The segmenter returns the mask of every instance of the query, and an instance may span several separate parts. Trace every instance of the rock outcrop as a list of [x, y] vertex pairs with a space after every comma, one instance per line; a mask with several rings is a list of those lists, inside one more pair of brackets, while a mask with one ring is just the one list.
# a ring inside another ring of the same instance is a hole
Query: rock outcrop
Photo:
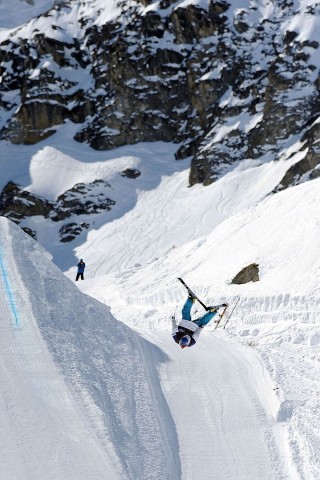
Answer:
[[255, 263], [254, 263], [245, 267], [232, 279], [231, 283], [234, 284], [245, 284], [251, 282], [256, 282], [260, 280], [259, 275], [259, 265]]
[[36, 230], [24, 225], [24, 220], [31, 217], [41, 216], [55, 222], [60, 222], [61, 226], [59, 230], [59, 238], [61, 242], [66, 242], [74, 240], [78, 235], [90, 227], [91, 217], [95, 218], [100, 214], [110, 210], [115, 205], [115, 201], [109, 198], [108, 193], [110, 189], [110, 185], [106, 182], [102, 180], [97, 180], [89, 184], [76, 184], [74, 187], [58, 197], [56, 201], [49, 201], [44, 198], [34, 195], [12, 182], [7, 183], [0, 196], [0, 215], [4, 216], [18, 224], [29, 234], [34, 238], [38, 238]]
[[20, 187], [13, 182], [9, 182], [4, 188], [0, 196], [0, 215], [4, 216], [18, 224], [25, 218], [28, 216], [39, 216], [48, 217], [52, 210], [53, 206], [50, 202], [43, 198], [36, 196]]
[[[307, 38], [295, 30], [296, 5], [290, 0], [270, 0], [272, 8], [263, 10], [248, 0], [239, 6], [225, 0], [207, 2], [207, 8], [166, 0], [155, 3], [147, 0], [124, 2], [119, 0], [117, 14], [103, 23], [103, 12], [90, 0], [91, 15], [75, 0], [57, 3], [46, 15], [48, 28], [44, 29], [44, 18], [34, 19], [27, 29], [18, 29], [0, 44], [1, 107], [4, 112], [0, 133], [0, 138], [16, 143], [34, 144], [53, 134], [57, 126], [68, 120], [79, 126], [74, 139], [91, 144], [94, 149], [105, 150], [145, 141], [159, 141], [176, 142], [179, 146], [176, 156], [177, 160], [192, 156], [190, 184], [201, 183], [208, 185], [243, 159], [281, 160], [285, 149], [299, 142], [304, 159], [291, 166], [280, 185], [279, 190], [319, 175], [318, 141], [319, 91], [319, 42], [311, 37]], [[302, 4], [304, 22], [319, 14], [319, 6]]]

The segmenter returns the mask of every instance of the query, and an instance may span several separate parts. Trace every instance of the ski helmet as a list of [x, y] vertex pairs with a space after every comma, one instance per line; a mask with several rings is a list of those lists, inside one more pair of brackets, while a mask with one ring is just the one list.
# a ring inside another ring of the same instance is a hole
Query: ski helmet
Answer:
[[191, 339], [189, 335], [186, 335], [180, 339], [179, 344], [181, 348], [184, 348], [188, 346], [190, 342]]

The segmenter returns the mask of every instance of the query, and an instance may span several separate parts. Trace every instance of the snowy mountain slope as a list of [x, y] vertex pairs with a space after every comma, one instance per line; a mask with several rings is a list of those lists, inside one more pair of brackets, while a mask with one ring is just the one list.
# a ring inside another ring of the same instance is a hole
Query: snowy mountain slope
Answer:
[[[277, 401], [271, 389], [270, 381], [263, 371], [259, 359], [240, 346], [224, 344], [213, 338], [205, 337], [202, 345], [182, 358], [180, 350], [168, 338], [168, 333], [142, 332], [145, 340], [114, 319], [107, 308], [79, 292], [50, 262], [46, 253], [33, 241], [5, 219], [1, 219], [1, 302], [7, 314], [0, 316], [2, 327], [1, 371], [2, 397], [1, 415], [9, 439], [3, 452], [4, 472], [14, 473], [17, 480], [36, 479], [68, 480], [72, 478], [104, 478], [146, 480], [153, 479], [197, 479], [201, 470], [208, 479], [243, 478], [252, 479], [287, 478], [279, 434], [274, 429], [274, 414]], [[269, 392], [268, 402], [260, 394], [265, 391]], [[161, 375], [162, 391], [158, 388]]]
[[106, 307], [79, 292], [46, 257], [36, 243], [5, 219], [1, 219], [1, 386], [1, 416], [5, 430], [2, 438], [9, 437], [1, 452], [2, 471], [18, 480], [30, 478], [41, 480], [45, 477], [54, 480], [84, 479], [121, 478], [135, 479], [140, 478], [177, 478], [179, 474], [179, 458], [171, 455], [178, 447], [173, 421], [160, 389], [155, 364], [166, 360], [157, 348], [139, 337], [113, 318]]
[[[240, 294], [242, 301], [238, 309], [249, 324], [256, 324], [274, 322], [281, 316], [281, 320], [292, 321], [296, 320], [313, 323], [318, 319], [320, 266], [316, 252], [320, 249], [318, 211], [320, 204], [320, 179], [305, 184], [266, 198], [254, 207], [243, 209], [220, 224], [209, 234], [182, 246], [171, 249], [167, 254], [151, 262], [146, 251], [147, 262], [140, 266], [116, 275], [108, 274], [98, 278], [103, 280], [98, 287], [95, 279], [86, 280], [84, 288], [92, 295], [111, 304], [111, 300], [126, 300], [128, 306], [134, 304], [139, 308], [148, 308], [149, 304], [160, 303], [156, 292], [160, 290], [166, 297], [165, 302], [173, 307], [181, 297], [181, 287], [176, 285], [176, 276], [183, 276], [195, 287], [200, 297], [206, 298], [209, 304], [221, 302], [225, 297], [234, 298]], [[260, 278], [259, 282], [237, 285], [230, 283], [236, 274], [245, 266], [255, 262], [259, 264]], [[96, 258], [104, 258], [101, 249], [96, 251]], [[142, 317], [137, 324], [142, 327], [145, 321]], [[136, 225], [131, 223], [133, 231]]]
[[[137, 192], [137, 203], [121, 217], [105, 224], [88, 234], [88, 239], [75, 249], [78, 258], [84, 257], [90, 259], [87, 276], [91, 277], [114, 271], [122, 271], [164, 255], [177, 246], [211, 233], [220, 222], [245, 208], [256, 204], [273, 190], [291, 162], [296, 162], [296, 156], [276, 162], [271, 162], [260, 165], [253, 161], [243, 162], [236, 168], [213, 184], [204, 189], [199, 186], [188, 188], [188, 165], [179, 163], [172, 169], [170, 149], [165, 157], [164, 147], [158, 160], [158, 153], [152, 149], [152, 145], [145, 144], [143, 148], [148, 149], [145, 154], [137, 149], [135, 150], [139, 156], [137, 167], [147, 174], [146, 181], [151, 183], [154, 174], [161, 175], [161, 184], [155, 188], [142, 187], [139, 179], [136, 180]], [[147, 173], [148, 164], [152, 169]]]
[[0, 50], [1, 72], [1, 138], [17, 143], [34, 144], [54, 134], [58, 126], [70, 120], [77, 126], [73, 137], [100, 151], [140, 142], [163, 141], [178, 143], [177, 159], [192, 157], [190, 183], [210, 184], [240, 161], [252, 158], [263, 160], [278, 158], [283, 150], [292, 146], [298, 137], [307, 144], [304, 160], [279, 187], [283, 188], [305, 180], [302, 175], [318, 176], [317, 142], [319, 133], [312, 123], [319, 117], [318, 105], [319, 45], [316, 30], [319, 20], [319, 9], [309, 0], [297, 2], [267, 0], [258, 4], [245, 0], [239, 8], [238, 2], [180, 1], [159, 2], [131, 1], [74, 0], [55, 4], [50, 12], [33, 19], [3, 39]]
[[[18, 223], [52, 253], [57, 264], [65, 271], [76, 262], [74, 252], [92, 257], [90, 249], [82, 247], [87, 236], [93, 234], [95, 247], [100, 248], [97, 231], [102, 227], [104, 240], [113, 250], [113, 260], [107, 252], [99, 272], [128, 268], [139, 263], [146, 249], [150, 260], [165, 253], [174, 246], [206, 234], [227, 216], [262, 199], [266, 194], [319, 177], [318, 150], [319, 122], [317, 81], [319, 68], [316, 28], [320, 10], [308, 0], [297, 2], [267, 1], [257, 4], [245, 0], [240, 9], [237, 2], [179, 1], [153, 3], [91, 0], [54, 3], [50, 11], [32, 19], [13, 31], [1, 42], [0, 55], [1, 70], [0, 115], [2, 124], [1, 145], [0, 213]], [[157, 205], [146, 226], [137, 221], [137, 235], [142, 239], [135, 247], [135, 257], [130, 250], [125, 254], [117, 239], [120, 229], [128, 246], [136, 241], [125, 233], [125, 223], [132, 221], [130, 207], [146, 189], [158, 181], [162, 155], [167, 162], [162, 174], [186, 171], [179, 178], [181, 192], [174, 189], [175, 177], [170, 184], [170, 198], [160, 207], [156, 195], [147, 195], [149, 212]], [[206, 192], [187, 190], [187, 185], [201, 182], [208, 184], [217, 179], [225, 184]], [[181, 201], [188, 202], [183, 222], [177, 222], [171, 213]], [[141, 167], [140, 178], [120, 179], [118, 175], [129, 169]], [[210, 213], [205, 217], [192, 206], [202, 204]], [[66, 205], [56, 213], [60, 195], [67, 197]], [[94, 182], [101, 179], [113, 181], [96, 190]], [[99, 194], [103, 199], [93, 215], [90, 208], [94, 202], [99, 203]], [[33, 202], [45, 203], [45, 209], [33, 209]], [[16, 183], [16, 190], [7, 190], [8, 182]], [[14, 0], [29, 10], [31, 3]], [[150, 241], [157, 225], [159, 237]], [[79, 199], [77, 208], [67, 200]], [[39, 2], [37, 8], [48, 7], [49, 3]], [[192, 232], [187, 223], [197, 224]], [[42, 198], [26, 198], [30, 193]], [[202, 227], [196, 220], [204, 217]]]
[[[187, 97], [176, 72], [193, 53], [194, 69], [188, 68], [193, 92], [192, 113], [187, 105], [170, 113], [181, 121], [179, 143], [146, 142], [101, 153], [71, 139], [79, 132], [79, 124], [48, 114], [56, 134], [35, 145], [14, 145], [1, 140], [1, 188], [12, 179], [31, 192], [54, 201], [77, 182], [88, 184], [101, 179], [111, 183], [105, 190], [117, 201], [114, 208], [99, 215], [73, 215], [66, 221], [54, 222], [38, 215], [24, 219], [20, 226], [36, 230], [40, 242], [54, 255], [54, 261], [74, 280], [76, 258], [84, 257], [87, 263], [86, 280], [78, 285], [84, 292], [110, 306], [114, 317], [138, 331], [138, 337], [117, 323], [106, 308], [79, 294], [39, 252], [28, 256], [30, 241], [9, 225], [1, 230], [1, 304], [5, 305], [2, 368], [4, 390], [1, 413], [9, 443], [4, 445], [3, 463], [9, 476], [14, 471], [19, 480], [47, 475], [45, 458], [49, 449], [57, 452], [52, 460], [52, 480], [87, 477], [102, 478], [101, 469], [113, 478], [197, 479], [203, 470], [209, 479], [319, 480], [320, 425], [318, 421], [319, 379], [319, 180], [308, 181], [319, 176], [318, 79], [319, 64], [317, 28], [320, 9], [311, 0], [266, 2], [244, 2], [241, 9], [234, 1], [220, 17], [228, 16], [228, 31], [214, 36], [223, 55], [211, 63], [214, 47], [206, 37], [200, 48], [193, 36], [201, 30], [177, 29], [178, 44], [168, 34], [158, 39], [168, 11], [180, 27], [185, 14], [176, 7], [198, 5], [207, 10], [209, 1], [164, 2], [138, 6], [143, 16], [129, 16], [139, 3], [131, 1], [116, 31], [126, 32], [125, 43], [131, 53], [140, 55], [136, 32], [144, 32], [143, 50], [155, 55], [164, 46], [164, 83], [155, 75], [145, 75], [146, 58], [140, 57], [138, 83], [131, 77], [127, 86], [145, 105], [134, 110], [158, 119], [146, 134], [163, 135], [166, 125], [157, 108], [146, 111], [145, 85], [152, 85], [151, 93], [170, 80], [168, 91]], [[95, 69], [100, 72], [107, 63], [105, 53], [119, 44], [102, 23], [117, 17], [116, 3], [95, 1], [67, 4], [9, 34], [20, 47], [4, 44], [1, 123], [6, 124], [18, 109], [21, 94], [19, 81], [30, 86], [24, 107], [37, 103], [36, 120], [47, 100], [54, 112], [63, 104], [76, 122], [89, 113], [88, 139], [115, 139], [119, 125], [127, 121], [135, 127], [124, 131], [120, 141], [135, 141], [146, 133], [133, 113], [122, 113], [120, 105], [132, 106], [119, 88], [121, 103], [106, 102], [105, 77], [94, 79], [86, 55], [97, 53]], [[170, 339], [170, 316], [175, 309], [178, 316], [186, 293], [174, 278], [182, 274], [202, 298], [210, 303], [242, 297], [227, 331], [215, 331], [208, 326], [195, 349], [182, 352]], [[231, 286], [230, 281], [241, 268], [254, 261], [260, 264], [260, 282]], [[72, 243], [60, 245], [58, 232], [70, 222], [89, 224]], [[217, 173], [215, 159], [223, 160], [218, 180], [204, 189], [199, 185], [188, 189], [190, 157], [193, 156], [193, 182]], [[12, 54], [20, 66], [24, 47], [31, 50], [26, 78], [12, 68]], [[127, 78], [127, 72], [120, 69], [133, 64], [113, 50], [116, 78]], [[84, 39], [81, 20], [94, 28], [78, 51], [67, 43]], [[202, 108], [213, 91], [215, 97], [214, 119]], [[142, 171], [136, 179], [121, 176], [127, 167]], [[99, 49], [90, 40], [101, 37], [100, 27], [108, 39]], [[269, 193], [305, 181], [305, 185], [268, 197]], [[227, 64], [235, 47], [241, 64]], [[90, 100], [78, 94], [78, 87], [90, 89]], [[92, 100], [100, 102], [97, 116], [91, 116]], [[21, 400], [21, 384], [27, 394], [29, 411]], [[40, 37], [31, 41], [34, 26], [40, 29]], [[108, 107], [102, 126], [100, 105]], [[174, 157], [191, 156], [185, 161], [174, 162]], [[224, 7], [226, 2], [209, 2], [215, 7]], [[187, 142], [200, 138], [204, 140], [200, 145]], [[180, 49], [183, 59], [173, 62]], [[45, 87], [39, 104], [39, 86]], [[87, 444], [84, 456], [78, 446]], [[106, 324], [113, 335], [106, 338]]]
[[[318, 323], [320, 302], [319, 297], [320, 266], [318, 261], [319, 241], [319, 214], [320, 196], [319, 179], [266, 198], [255, 206], [241, 211], [218, 225], [209, 235], [176, 248], [152, 262], [142, 262], [140, 267], [132, 268], [124, 272], [90, 278], [78, 285], [87, 293], [112, 306], [112, 311], [115, 316], [142, 332], [145, 337], [151, 336], [171, 355], [175, 355], [175, 362], [185, 361], [185, 354], [182, 359], [170, 339], [170, 318], [174, 310], [179, 317], [186, 292], [176, 280], [177, 275], [182, 275], [204, 301], [211, 304], [227, 300], [232, 305], [240, 294], [240, 302], [226, 331], [215, 331], [209, 325], [205, 330], [196, 351], [205, 345], [196, 363], [206, 363], [207, 350], [214, 351], [223, 341], [223, 349], [231, 345], [237, 350], [240, 342], [258, 355], [263, 366], [268, 370], [272, 384], [267, 391], [258, 389], [261, 397], [273, 403], [269, 407], [274, 419], [273, 431], [288, 470], [286, 478], [303, 480], [319, 478], [320, 472], [316, 454], [320, 438], [320, 429], [316, 407], [320, 393], [317, 379], [319, 375], [318, 349], [320, 340]], [[231, 280], [240, 269], [251, 262], [258, 262], [260, 269], [260, 282], [232, 286]], [[170, 387], [167, 395], [169, 404], [175, 410], [174, 419], [179, 411], [170, 395]], [[165, 385], [172, 377], [173, 373], [167, 374], [162, 368], [162, 379]], [[203, 378], [194, 392], [204, 390], [208, 380]], [[211, 367], [223, 355], [220, 351], [219, 357], [207, 362]], [[219, 373], [215, 371], [212, 381], [212, 389]], [[183, 442], [188, 442], [188, 434], [184, 431]], [[219, 398], [223, 397], [225, 385], [221, 389]], [[271, 473], [271, 479], [281, 477]], [[274, 391], [278, 400], [272, 401]], [[227, 365], [222, 368], [226, 375]]]
[[[252, 160], [240, 163], [236, 169], [203, 190], [199, 185], [188, 189], [188, 175], [189, 161], [174, 161], [177, 146], [161, 142], [147, 143], [125, 147], [109, 152], [96, 152], [69, 139], [74, 127], [69, 124], [52, 137], [39, 149], [35, 146], [18, 147], [9, 144], [3, 145], [2, 174], [0, 184], [3, 188], [9, 179], [26, 186], [27, 190], [50, 201], [54, 201], [75, 183], [88, 184], [96, 179], [106, 181], [111, 187], [104, 192], [116, 203], [109, 211], [93, 215], [86, 214], [85, 200], [80, 198], [79, 205], [85, 211], [81, 215], [73, 215], [63, 220], [51, 221], [40, 216], [26, 217], [19, 226], [37, 231], [37, 240], [50, 252], [59, 267], [66, 270], [76, 263], [76, 258], [83, 256], [90, 259], [87, 275], [92, 276], [98, 272], [122, 271], [142, 262], [149, 261], [168, 252], [171, 248], [207, 234], [224, 219], [246, 207], [258, 202], [273, 190], [290, 164], [296, 161], [300, 154], [292, 155], [291, 151], [279, 161], [260, 164]], [[59, 231], [70, 223], [90, 225], [73, 242], [61, 244]], [[138, 178], [130, 179], [120, 175], [126, 168], [137, 169], [141, 174]], [[134, 221], [136, 229], [127, 228]], [[146, 209], [150, 212], [145, 222]], [[100, 252], [95, 262], [96, 251]], [[130, 245], [135, 245], [134, 252]]]
[[[115, 275], [96, 276], [78, 284], [83, 290], [111, 305], [113, 314], [136, 329], [149, 343], [139, 347], [150, 368], [157, 367], [145, 378], [139, 368], [139, 375], [133, 374], [134, 382], [143, 377], [143, 387], [157, 391], [147, 404], [153, 412], [155, 397], [158, 401], [158, 419], [165, 419], [166, 433], [171, 449], [172, 461], [167, 478], [196, 480], [203, 469], [210, 480], [247, 478], [306, 480], [318, 478], [319, 470], [315, 454], [319, 440], [317, 409], [319, 369], [317, 359], [319, 302], [317, 285], [319, 265], [310, 259], [316, 259], [318, 233], [319, 179], [267, 198], [255, 207], [241, 211], [215, 228], [212, 234], [175, 249], [148, 265], [148, 254], [143, 265]], [[130, 442], [123, 451], [123, 436], [114, 432], [112, 419], [104, 419], [109, 428], [104, 429], [103, 412], [119, 414], [125, 424], [133, 422], [123, 413], [128, 410], [122, 396], [132, 387], [127, 377], [132, 354], [123, 358], [128, 341], [127, 334], [114, 324], [105, 308], [92, 303], [86, 296], [84, 301], [49, 262], [36, 250], [30, 259], [26, 254], [35, 243], [2, 218], [2, 242], [9, 237], [3, 234], [9, 229], [14, 235], [2, 253], [4, 266], [8, 268], [11, 290], [2, 278], [2, 303], [6, 306], [14, 332], [22, 331], [29, 318], [37, 318], [40, 331], [64, 376], [68, 399], [81, 398], [76, 404], [80, 417], [72, 422], [78, 429], [82, 419], [87, 438], [87, 427], [98, 443], [96, 456], [103, 447], [109, 452], [108, 468], [114, 469], [112, 476], [122, 478], [121, 465], [129, 459], [132, 465], [128, 478], [140, 471], [143, 479], [148, 478], [131, 458], [132, 441], [140, 432], [136, 422], [131, 428]], [[178, 314], [186, 292], [174, 279], [178, 272], [185, 277], [203, 299], [213, 302], [228, 299], [231, 304], [238, 293], [242, 298], [227, 331], [215, 332], [208, 326], [195, 349], [182, 352], [170, 339], [170, 317], [175, 308]], [[35, 391], [49, 389], [43, 374], [44, 356], [30, 327], [26, 339], [32, 337], [32, 352], [25, 352], [26, 338], [10, 349], [25, 353], [23, 363], [34, 373], [27, 373], [29, 404], [33, 404]], [[253, 254], [264, 262], [260, 282], [246, 285], [228, 285], [233, 263], [250, 261]], [[115, 361], [125, 368], [125, 377], [117, 378], [117, 407], [100, 395], [111, 382], [105, 380], [105, 368]], [[41, 444], [51, 442], [57, 428], [47, 419], [47, 404], [43, 394], [36, 393], [37, 402], [41, 403], [42, 423], [48, 425]], [[42, 448], [30, 440], [30, 448], [25, 454], [30, 472], [34, 467], [34, 451]], [[20, 385], [12, 384], [7, 389], [16, 409], [21, 408], [16, 395]], [[104, 341], [105, 330], [100, 318], [105, 318], [114, 335], [111, 343]], [[163, 464], [159, 467], [147, 465], [144, 472], [154, 471], [154, 478], [163, 479]], [[54, 462], [52, 479], [57, 472], [67, 472], [60, 455]], [[54, 397], [53, 401], [63, 419], [66, 400]], [[19, 378], [27, 376], [21, 365], [11, 364], [11, 352], [8, 362]], [[16, 452], [7, 446], [7, 469], [16, 461]], [[34, 421], [30, 412], [25, 427], [31, 440]], [[150, 422], [147, 420], [145, 441], [150, 445]], [[16, 424], [11, 442], [23, 435]], [[54, 384], [62, 382], [53, 366]], [[301, 251], [308, 249], [309, 256], [304, 264]], [[294, 258], [301, 258], [294, 276]], [[96, 471], [86, 460], [86, 469]], [[300, 239], [304, 241], [310, 237], [312, 241], [306, 246]], [[159, 374], [163, 392], [156, 382]], [[26, 480], [21, 471], [17, 479]], [[149, 210], [144, 209], [146, 224]], [[15, 249], [14, 261], [9, 248]], [[132, 221], [126, 228], [135, 229]], [[20, 274], [23, 282], [15, 283]], [[19, 274], [14, 274], [16, 261]], [[4, 336], [6, 349], [9, 337]], [[205, 464], [199, 450], [206, 456]], [[190, 427], [190, 415], [195, 421]], [[287, 262], [288, 249], [292, 254]], [[299, 276], [305, 280], [299, 285]], [[270, 256], [270, 269], [266, 265]], [[37, 370], [40, 361], [42, 370]]]

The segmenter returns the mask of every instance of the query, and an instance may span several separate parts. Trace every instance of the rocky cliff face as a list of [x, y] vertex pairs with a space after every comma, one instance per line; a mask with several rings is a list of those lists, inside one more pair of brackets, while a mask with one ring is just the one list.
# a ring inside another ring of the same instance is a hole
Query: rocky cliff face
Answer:
[[[262, 162], [290, 157], [290, 147], [296, 145], [294, 152], [300, 152], [299, 160], [291, 166], [276, 190], [319, 176], [319, 52], [319, 44], [314, 33], [320, 13], [319, 4], [300, 3], [290, 0], [267, 0], [262, 4], [245, 0], [239, 8], [237, 1], [221, 1], [181, 2], [176, 0], [116, 2], [112, 14], [107, 15], [99, 0], [90, 1], [70, 0], [57, 3], [53, 9], [11, 33], [0, 45], [1, 106], [2, 111], [0, 138], [16, 143], [33, 144], [53, 134], [56, 126], [68, 119], [78, 125], [75, 140], [88, 143], [96, 150], [107, 150], [132, 143], [161, 140], [178, 143], [177, 160], [192, 156], [190, 184], [201, 183], [208, 185], [244, 158]], [[308, 23], [311, 27], [302, 31], [301, 21]]]
[[[84, 230], [88, 229], [91, 223], [90, 218], [105, 211], [109, 211], [115, 205], [115, 201], [109, 198], [107, 193], [110, 188], [109, 184], [102, 180], [97, 180], [89, 184], [77, 184], [71, 189], [59, 196], [56, 201], [49, 201], [44, 198], [35, 195], [29, 192], [12, 182], [7, 183], [0, 196], [0, 215], [4, 216], [18, 224], [23, 220], [29, 217], [34, 217], [41, 216], [54, 222], [63, 222], [59, 231], [60, 242], [68, 242], [73, 240]], [[36, 231], [23, 227], [33, 238], [37, 238]], [[77, 223], [73, 220], [77, 217]]]

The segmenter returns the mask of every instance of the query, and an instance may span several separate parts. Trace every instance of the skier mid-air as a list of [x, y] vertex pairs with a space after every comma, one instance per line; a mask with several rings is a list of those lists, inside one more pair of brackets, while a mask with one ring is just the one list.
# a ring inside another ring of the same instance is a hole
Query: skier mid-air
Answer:
[[172, 335], [175, 342], [180, 345], [181, 348], [190, 347], [194, 345], [198, 339], [203, 327], [208, 324], [217, 313], [219, 309], [223, 307], [226, 309], [228, 305], [225, 303], [210, 307], [206, 307], [206, 313], [199, 318], [193, 321], [191, 318], [191, 310], [195, 300], [200, 300], [193, 293], [184, 283], [180, 278], [179, 280], [184, 284], [188, 290], [188, 297], [182, 309], [182, 320], [177, 324], [174, 315], [172, 318]]

